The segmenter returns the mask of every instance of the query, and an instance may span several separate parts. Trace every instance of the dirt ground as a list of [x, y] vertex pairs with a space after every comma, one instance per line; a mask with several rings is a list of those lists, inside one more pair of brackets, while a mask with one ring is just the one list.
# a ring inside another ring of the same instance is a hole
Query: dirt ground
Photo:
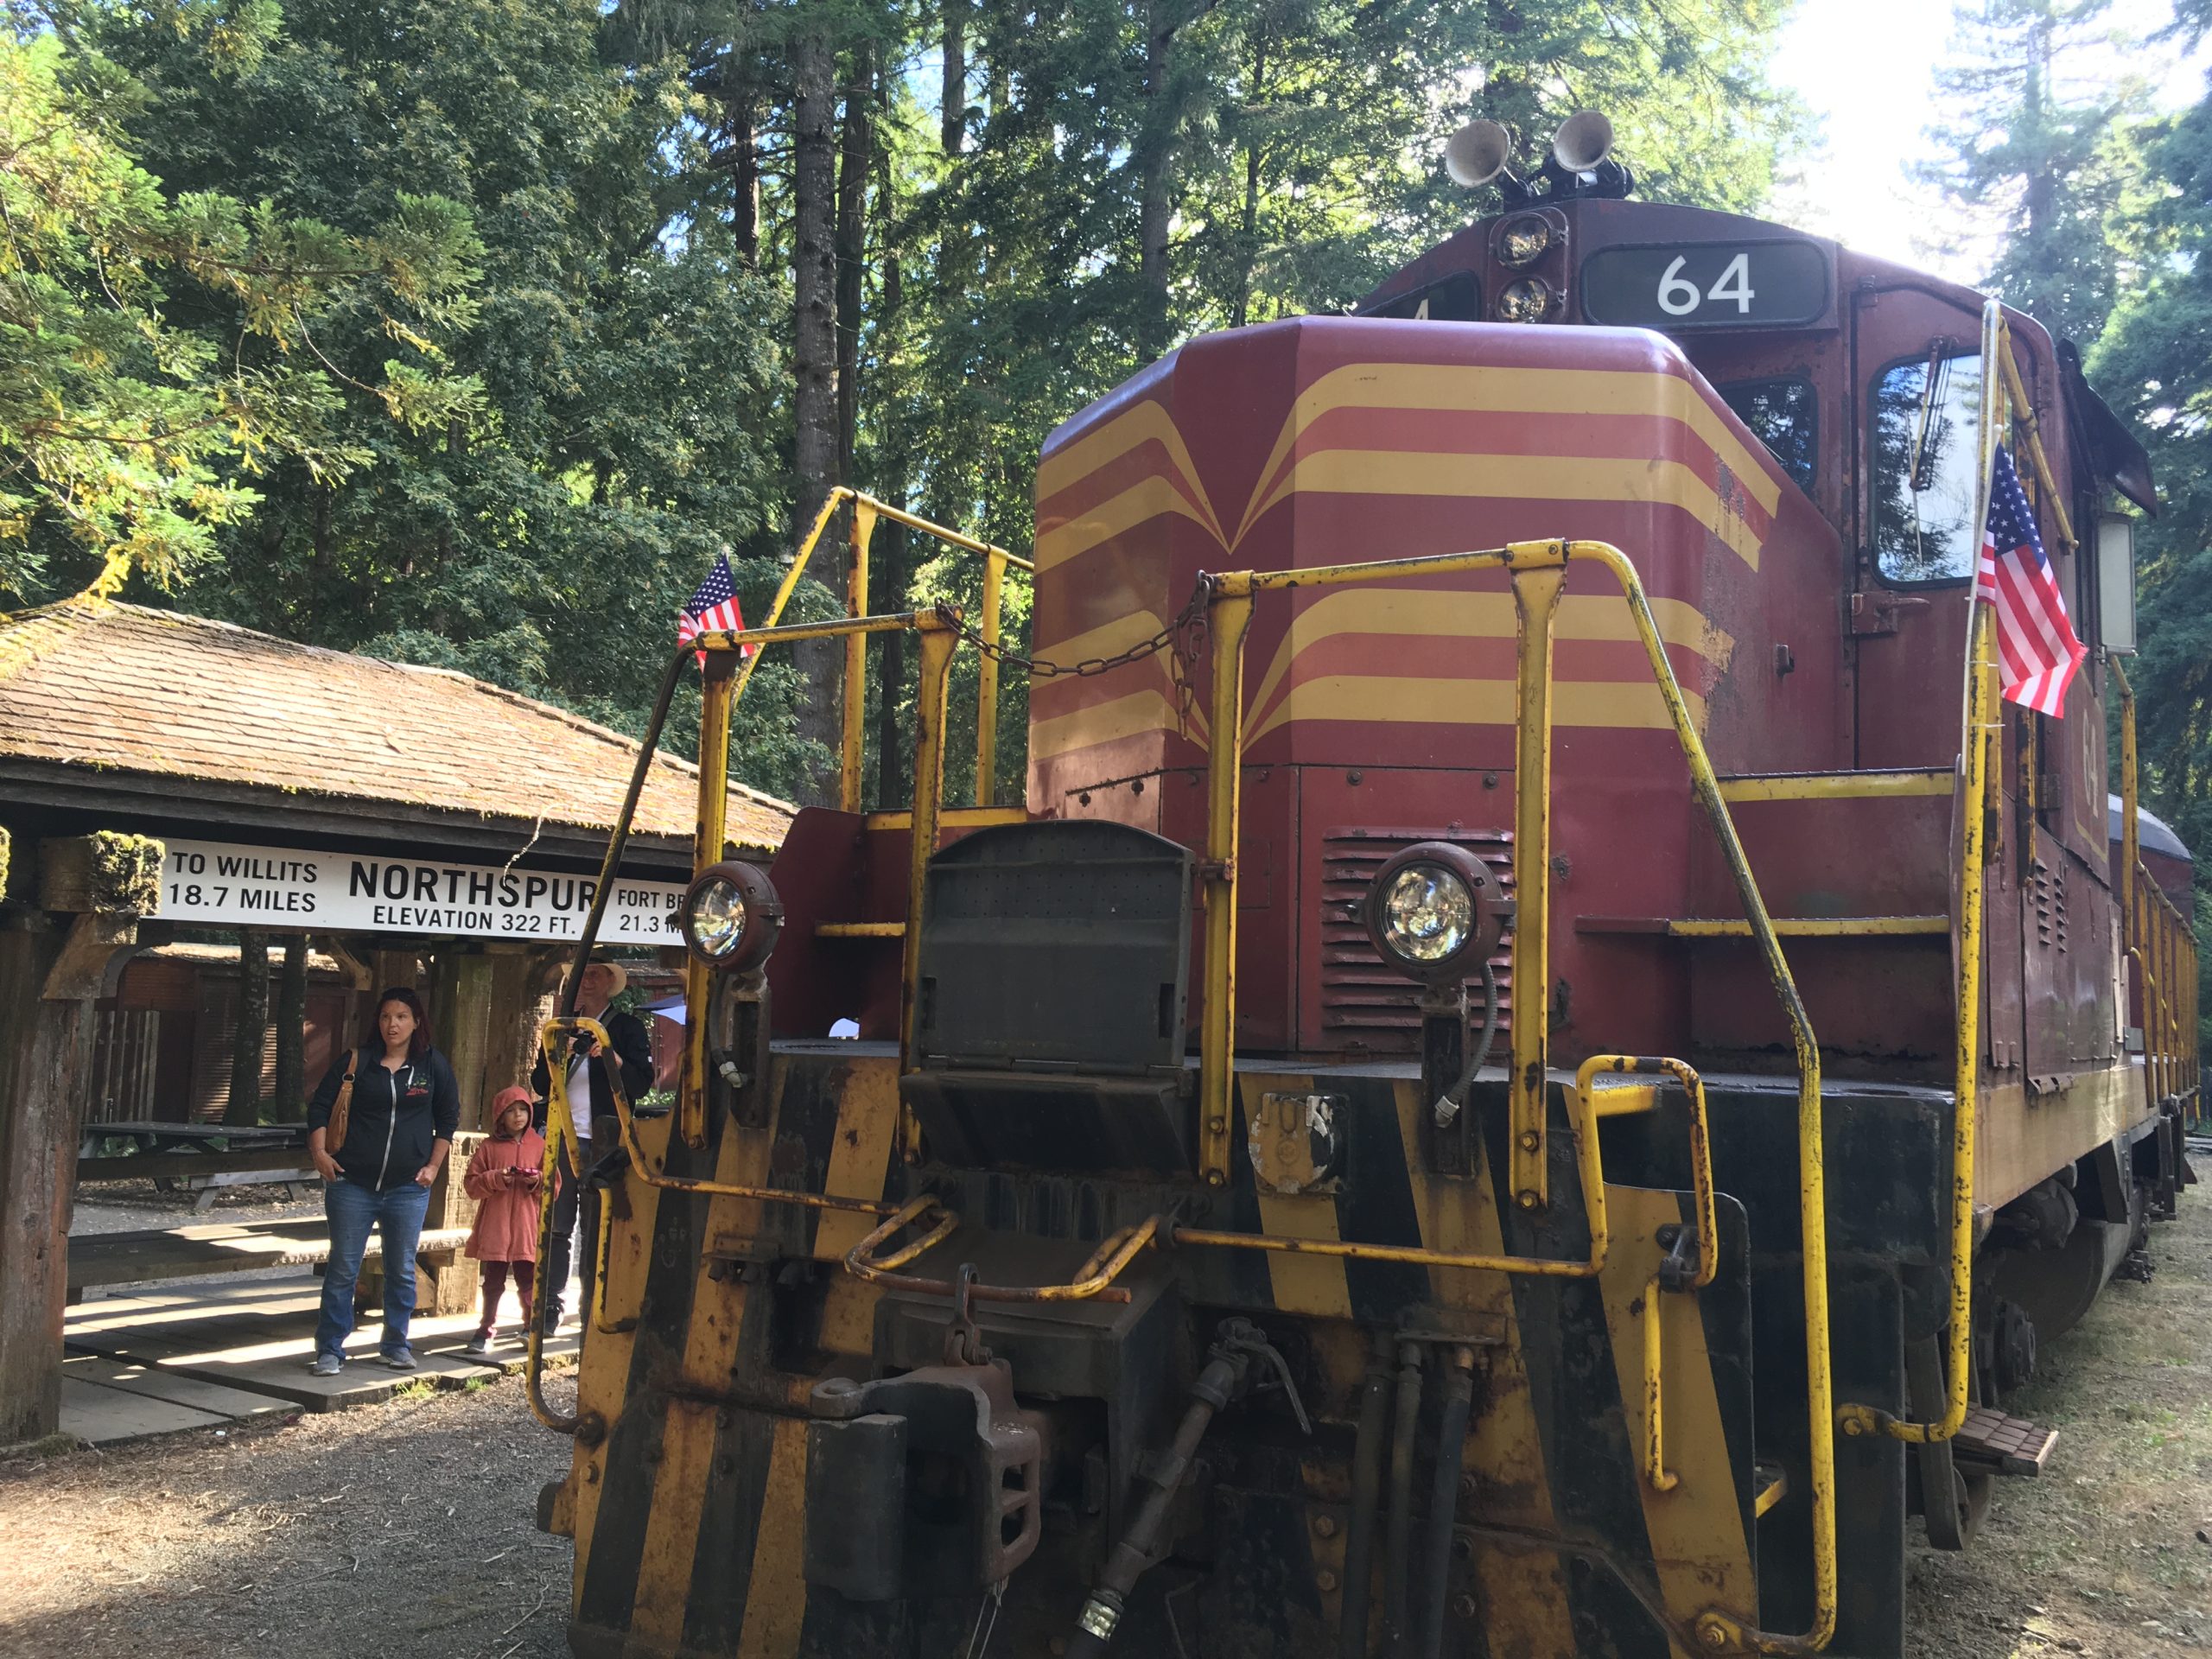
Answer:
[[[565, 1468], [564, 1443], [531, 1420], [517, 1380], [461, 1393], [418, 1393], [378, 1408], [215, 1434], [206, 1431], [96, 1452], [0, 1463], [0, 1652], [66, 1659], [262, 1659], [369, 1651], [390, 1659], [552, 1659], [562, 1653], [570, 1547], [533, 1529], [535, 1492]], [[2012, 1408], [2061, 1428], [2061, 1445], [2044, 1478], [2003, 1484], [1986, 1532], [1967, 1556], [1915, 1551], [1913, 1659], [2032, 1659], [2075, 1653], [2103, 1659], [2166, 1659], [2212, 1646], [2212, 1200], [2202, 1189], [2180, 1221], [2155, 1230], [2153, 1281], [2115, 1284], [2077, 1333], [2044, 1350], [2038, 1379]]]
[[2037, 1378], [2005, 1408], [2060, 1429], [2061, 1440], [2044, 1477], [2000, 1484], [1986, 1530], [1964, 1555], [1917, 1550], [1911, 1565], [1916, 1632], [1907, 1645], [1915, 1659], [2034, 1659], [2042, 1655], [2083, 1654], [2101, 1659], [2159, 1659], [2212, 1650], [2212, 1185], [2184, 1196], [2180, 1220], [2153, 1227], [2152, 1253], [2158, 1269], [2150, 1283], [2114, 1282], [2075, 1333], [2040, 1347]]

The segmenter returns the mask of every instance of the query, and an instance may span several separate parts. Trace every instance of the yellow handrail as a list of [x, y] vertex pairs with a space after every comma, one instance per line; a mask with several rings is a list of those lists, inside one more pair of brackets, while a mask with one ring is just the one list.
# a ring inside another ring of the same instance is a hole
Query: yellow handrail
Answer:
[[[1997, 804], [1999, 770], [1990, 763], [2003, 721], [1993, 658], [1990, 606], [1973, 601], [1965, 674], [1961, 747], [1959, 937], [1954, 1071], [1954, 1133], [1945, 1410], [1932, 1422], [1915, 1422], [1863, 1403], [1847, 1404], [1838, 1416], [1847, 1437], [1881, 1433], [1912, 1445], [1948, 1441], [1962, 1428], [1968, 1407], [1971, 1357], [1981, 986], [1986, 925], [1985, 884], [1987, 829]], [[2056, 514], [2062, 540], [2072, 546], [2072, 535], [2025, 397], [1999, 302], [1985, 306], [1981, 348], [1984, 366], [1979, 440], [1976, 530], [1986, 521], [1996, 450], [2008, 416], [2025, 411], [2026, 443], [2045, 499]]]
[[[867, 1282], [891, 1289], [926, 1295], [957, 1295], [962, 1291], [956, 1282], [903, 1274], [897, 1271], [944, 1241], [961, 1225], [960, 1218], [933, 1195], [925, 1194], [908, 1202], [854, 1246], [843, 1260], [847, 1270]], [[978, 1300], [1014, 1302], [1098, 1301], [1127, 1303], [1131, 1293], [1115, 1285], [1115, 1281], [1152, 1244], [1166, 1224], [1164, 1217], [1154, 1216], [1116, 1231], [1103, 1240], [1070, 1281], [1037, 1286], [1015, 1286], [971, 1281], [964, 1294]], [[918, 1224], [934, 1215], [939, 1219], [922, 1237], [884, 1256], [874, 1253], [905, 1228]]]
[[[1648, 1058], [1624, 1055], [1593, 1055], [1577, 1070], [1576, 1095], [1588, 1097], [1599, 1076], [1661, 1072], [1673, 1076], [1687, 1096], [1691, 1119], [1690, 1148], [1694, 1201], [1696, 1208], [1694, 1271], [1681, 1288], [1692, 1291], [1711, 1286], [1718, 1274], [1719, 1248], [1707, 1111], [1701, 1077], [1685, 1062], [1664, 1057]], [[1647, 1282], [1642, 1301], [1643, 1396], [1646, 1414], [1643, 1442], [1644, 1477], [1656, 1491], [1669, 1492], [1679, 1485], [1679, 1477], [1665, 1466], [1663, 1425], [1663, 1333], [1660, 1299], [1668, 1288], [1663, 1272], [1656, 1272]]]
[[[1210, 1185], [1226, 1185], [1232, 1100], [1238, 839], [1243, 724], [1242, 658], [1256, 595], [1270, 591], [1503, 569], [1512, 579], [1520, 624], [1517, 679], [1515, 982], [1517, 987], [1510, 1095], [1510, 1179], [1516, 1205], [1533, 1211], [1546, 1203], [1548, 854], [1546, 846], [1549, 772], [1551, 617], [1566, 566], [1578, 558], [1604, 564], [1622, 589], [1684, 755], [1696, 797], [1714, 830], [1791, 1030], [1799, 1071], [1798, 1129], [1812, 1492], [1815, 1607], [1812, 1628], [1802, 1636], [1758, 1631], [1717, 1608], [1698, 1616], [1699, 1641], [1707, 1647], [1782, 1654], [1818, 1651], [1833, 1637], [1838, 1607], [1834, 1443], [1820, 1058], [1815, 1034], [1634, 567], [1619, 550], [1604, 543], [1551, 541], [1440, 556], [1210, 576], [1209, 625], [1213, 642], [1207, 838], [1202, 873], [1206, 911], [1205, 986], [1200, 1031], [1200, 1169]], [[1375, 1249], [1299, 1239], [1242, 1245], [1324, 1254]], [[1229, 1244], [1251, 1235], [1191, 1233], [1177, 1229], [1178, 1241]]]
[[2152, 879], [2140, 855], [2137, 711], [2133, 691], [2119, 658], [2107, 658], [2120, 700], [2122, 830], [2120, 880], [2124, 943], [2142, 981], [2143, 1052], [2149, 1106], [2157, 1111], [2167, 1099], [2180, 1099], [2186, 1117], [2201, 1114], [2197, 1039], [2197, 947], [2193, 921]]
[[[919, 531], [949, 545], [982, 555], [986, 561], [979, 633], [988, 647], [1000, 643], [1003, 575], [1008, 567], [1034, 575], [1034, 563], [998, 546], [935, 523], [847, 486], [837, 486], [828, 493], [801, 542], [771, 604], [763, 629], [776, 627], [836, 508], [849, 501], [854, 508], [849, 532], [847, 616], [853, 620], [868, 615], [870, 548], [876, 521], [886, 519]], [[865, 696], [865, 641], [857, 634], [847, 635], [840, 727], [840, 807], [846, 811], [860, 811]], [[976, 785], [977, 806], [993, 804], [997, 722], [998, 660], [987, 648], [979, 670]], [[757, 654], [739, 667], [730, 701], [741, 698], [759, 659]]]

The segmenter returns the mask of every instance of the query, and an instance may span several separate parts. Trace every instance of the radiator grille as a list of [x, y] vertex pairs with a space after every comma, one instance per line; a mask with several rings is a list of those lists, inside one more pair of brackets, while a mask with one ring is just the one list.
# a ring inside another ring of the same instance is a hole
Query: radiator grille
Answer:
[[[1510, 897], [1513, 890], [1512, 832], [1395, 829], [1347, 829], [1328, 832], [1324, 838], [1320, 904], [1322, 1046], [1382, 1054], [1414, 1053], [1419, 1049], [1419, 987], [1383, 962], [1366, 935], [1362, 906], [1374, 877], [1388, 860], [1414, 842], [1437, 840], [1465, 849], [1485, 861]], [[1491, 961], [1499, 989], [1500, 1029], [1503, 1029], [1511, 1007], [1510, 929]], [[1471, 982], [1479, 997], [1479, 978]]]

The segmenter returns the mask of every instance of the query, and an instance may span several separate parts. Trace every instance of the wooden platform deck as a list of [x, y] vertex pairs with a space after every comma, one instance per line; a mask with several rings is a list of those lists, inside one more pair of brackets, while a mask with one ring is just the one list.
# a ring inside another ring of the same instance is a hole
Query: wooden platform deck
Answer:
[[[451, 1389], [522, 1370], [525, 1352], [509, 1301], [493, 1354], [480, 1361], [461, 1351], [476, 1325], [474, 1314], [416, 1317], [410, 1325], [410, 1344], [421, 1364], [415, 1373], [392, 1372], [376, 1362], [380, 1321], [365, 1318], [346, 1344], [347, 1365], [335, 1378], [308, 1374], [320, 1303], [321, 1280], [303, 1272], [250, 1281], [210, 1285], [179, 1283], [79, 1305], [70, 1310], [67, 1322], [61, 1431], [99, 1445], [149, 1434], [241, 1423], [275, 1414], [342, 1410], [373, 1405], [418, 1383]], [[556, 1367], [572, 1365], [578, 1344], [574, 1319], [545, 1347]]]
[[[70, 1239], [67, 1284], [70, 1292], [118, 1284], [137, 1284], [249, 1270], [314, 1265], [326, 1261], [329, 1252], [327, 1225], [320, 1217], [293, 1220], [200, 1224], [181, 1227], [84, 1235]], [[467, 1240], [465, 1228], [423, 1231], [418, 1243], [417, 1255], [449, 1258]], [[381, 1240], [372, 1233], [365, 1259], [380, 1257]]]

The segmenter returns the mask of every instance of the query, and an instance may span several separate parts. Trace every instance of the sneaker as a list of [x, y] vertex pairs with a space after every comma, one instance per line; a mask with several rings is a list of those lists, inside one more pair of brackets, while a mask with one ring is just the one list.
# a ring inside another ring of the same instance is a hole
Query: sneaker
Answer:
[[309, 1375], [323, 1377], [335, 1376], [340, 1374], [343, 1365], [343, 1357], [339, 1353], [322, 1352], [315, 1355], [307, 1366]]
[[549, 1304], [544, 1313], [541, 1328], [542, 1335], [550, 1338], [557, 1334], [562, 1318], [562, 1311], [557, 1304]]
[[404, 1346], [396, 1350], [379, 1354], [380, 1362], [388, 1368], [398, 1371], [412, 1371], [417, 1369], [417, 1363], [410, 1348]]
[[486, 1332], [478, 1332], [466, 1345], [465, 1352], [471, 1357], [480, 1358], [488, 1357], [493, 1351], [493, 1342], [492, 1333]]

